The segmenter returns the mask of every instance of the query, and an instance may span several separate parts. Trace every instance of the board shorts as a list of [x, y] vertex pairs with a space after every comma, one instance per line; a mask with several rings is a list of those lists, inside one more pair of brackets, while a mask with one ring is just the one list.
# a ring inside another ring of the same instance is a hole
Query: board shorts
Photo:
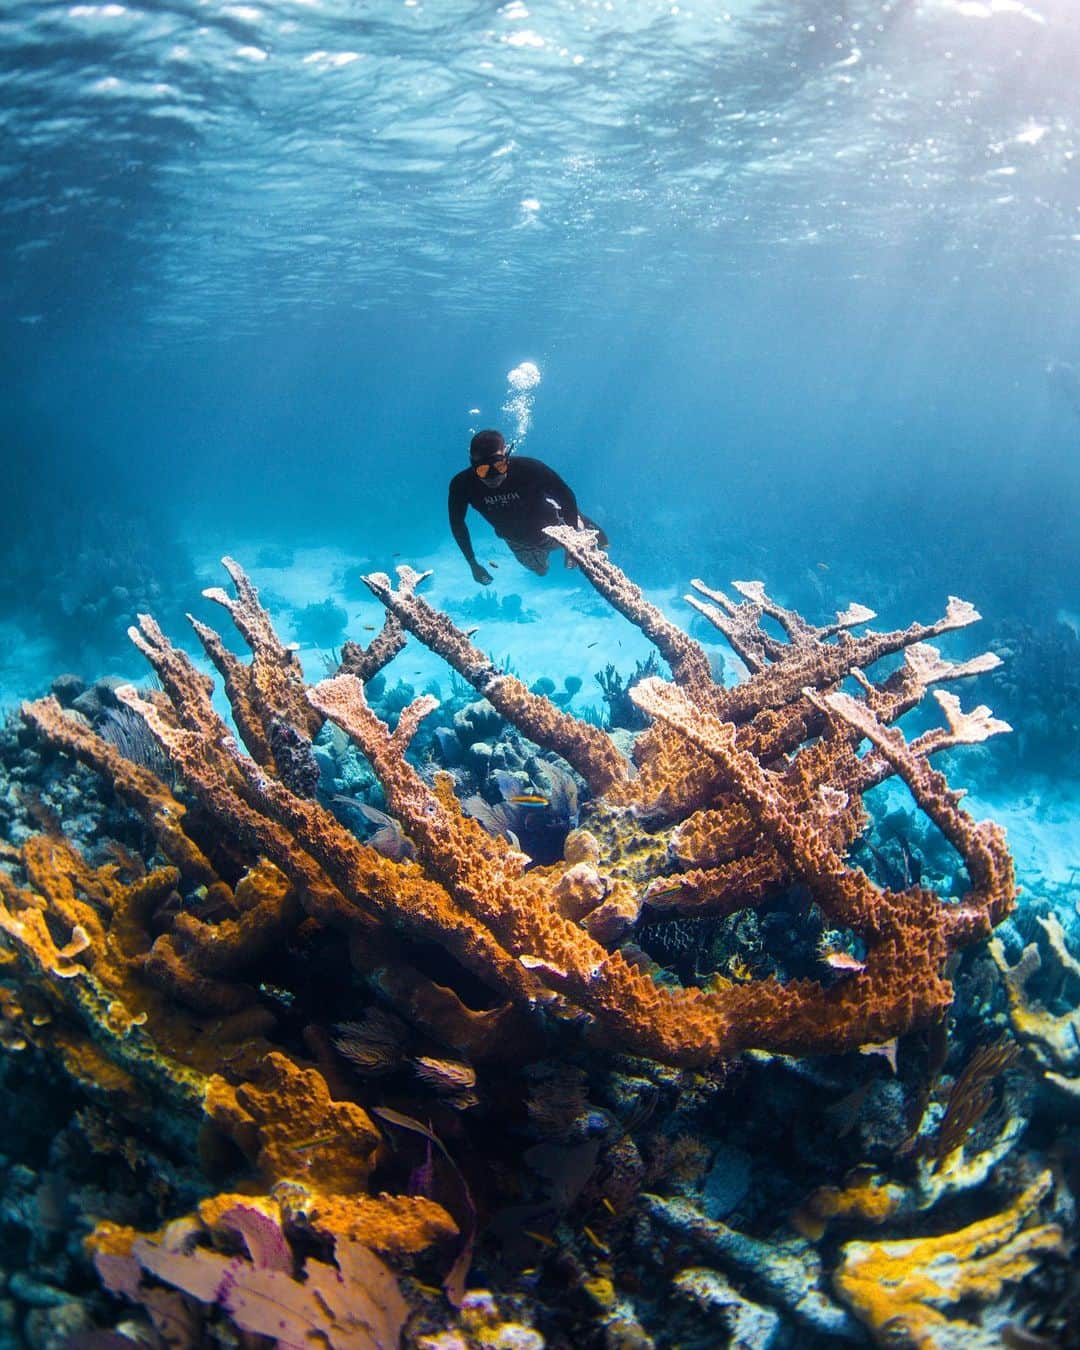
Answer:
[[[535, 574], [542, 576], [548, 573], [550, 554], [562, 546], [544, 536], [540, 541], [533, 539], [526, 541], [507, 538], [504, 541], [521, 565]], [[597, 523], [584, 516], [579, 516], [580, 527], [597, 531], [599, 547], [606, 548], [609, 541], [606, 533]], [[572, 565], [567, 555], [567, 567]]]

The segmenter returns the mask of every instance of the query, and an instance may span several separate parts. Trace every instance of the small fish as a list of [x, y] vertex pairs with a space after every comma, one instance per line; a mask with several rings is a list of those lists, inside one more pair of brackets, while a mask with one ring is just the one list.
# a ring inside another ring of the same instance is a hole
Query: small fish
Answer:
[[455, 1091], [474, 1087], [477, 1080], [475, 1070], [469, 1065], [459, 1061], [423, 1056], [418, 1056], [414, 1062], [414, 1067], [419, 1077], [429, 1086], [441, 1091]]
[[508, 802], [525, 807], [536, 808], [547, 808], [550, 804], [550, 799], [539, 794], [516, 794], [507, 798]]
[[816, 565], [819, 570], [824, 571], [830, 571], [829, 566], [827, 563], [819, 561]]
[[658, 889], [646, 891], [646, 899], [654, 899], [669, 896], [680, 892], [684, 887], [684, 883], [680, 880]]
[[295, 995], [292, 991], [264, 982], [258, 986], [259, 992], [286, 1008], [291, 1008], [295, 1000]]
[[601, 1202], [608, 1211], [613, 1216], [617, 1214], [615, 1207], [607, 1196], [601, 1196]]
[[492, 560], [488, 560], [488, 566], [497, 569], [498, 571], [499, 565], [496, 561]]
[[589, 1226], [583, 1226], [583, 1233], [596, 1248], [604, 1253], [608, 1253], [610, 1249], [596, 1234]]
[[532, 1230], [522, 1229], [524, 1234], [545, 1246], [553, 1249], [557, 1248], [558, 1244], [555, 1240], [548, 1236]]
[[866, 969], [866, 963], [846, 951], [834, 949], [821, 952], [819, 959], [833, 970], [842, 971], [859, 972]]
[[733, 956], [728, 964], [728, 972], [732, 979], [743, 982], [752, 982], [755, 978], [755, 967], [737, 955]]
[[298, 1153], [308, 1151], [312, 1149], [326, 1145], [335, 1141], [340, 1137], [339, 1131], [327, 1134], [318, 1136], [293, 1146], [293, 1151]]
[[890, 1040], [882, 1043], [867, 1043], [858, 1047], [859, 1053], [863, 1055], [881, 1055], [886, 1059], [895, 1075], [897, 1071], [897, 1057], [898, 1039], [895, 1037]]
[[464, 630], [464, 634], [467, 638], [471, 638], [475, 633], [479, 631], [479, 625], [476, 625]]
[[371, 624], [366, 624], [362, 626], [364, 626], [365, 630], [370, 631], [374, 631], [377, 625]]
[[586, 645], [586, 649], [592, 649], [598, 645], [598, 641], [593, 641]]

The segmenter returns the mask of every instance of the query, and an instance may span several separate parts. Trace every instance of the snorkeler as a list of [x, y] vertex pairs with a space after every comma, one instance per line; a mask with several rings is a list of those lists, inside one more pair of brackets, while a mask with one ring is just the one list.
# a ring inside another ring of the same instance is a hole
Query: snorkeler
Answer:
[[596, 523], [580, 515], [573, 490], [550, 468], [535, 458], [513, 457], [513, 448], [497, 430], [478, 431], [470, 443], [470, 468], [455, 475], [449, 484], [449, 517], [452, 533], [479, 584], [490, 584], [493, 579], [489, 571], [476, 559], [465, 517], [470, 505], [494, 528], [523, 566], [540, 576], [547, 574], [550, 554], [560, 546], [543, 533], [545, 525], [566, 524], [598, 531], [600, 548], [607, 547], [608, 537]]

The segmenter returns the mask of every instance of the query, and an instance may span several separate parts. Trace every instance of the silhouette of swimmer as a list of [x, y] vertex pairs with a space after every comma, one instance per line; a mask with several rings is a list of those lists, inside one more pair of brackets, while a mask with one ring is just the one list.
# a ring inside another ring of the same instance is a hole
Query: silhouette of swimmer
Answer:
[[449, 520], [452, 533], [478, 584], [490, 584], [494, 578], [476, 559], [465, 517], [470, 505], [496, 530], [522, 565], [539, 576], [547, 574], [550, 554], [560, 546], [542, 532], [547, 525], [566, 524], [598, 531], [600, 547], [607, 547], [608, 537], [596, 523], [580, 514], [574, 493], [561, 477], [539, 459], [513, 456], [513, 444], [508, 445], [499, 431], [489, 429], [478, 432], [470, 443], [470, 467], [453, 476], [449, 486]]

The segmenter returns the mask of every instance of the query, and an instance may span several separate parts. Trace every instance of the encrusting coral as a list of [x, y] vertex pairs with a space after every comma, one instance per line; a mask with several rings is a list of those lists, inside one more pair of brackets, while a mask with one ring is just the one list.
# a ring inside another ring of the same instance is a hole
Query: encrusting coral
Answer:
[[[313, 1232], [401, 1256], [451, 1236], [461, 1224], [424, 1195], [372, 1198], [365, 1193], [381, 1134], [344, 1080], [325, 1027], [306, 1025], [303, 1054], [284, 1047], [257, 988], [267, 955], [284, 944], [339, 934], [354, 974], [410, 1024], [475, 1062], [525, 1046], [547, 1027], [583, 1027], [593, 1044], [679, 1066], [714, 1066], [751, 1049], [794, 1055], [841, 1052], [891, 1039], [940, 1018], [953, 997], [945, 966], [958, 948], [987, 936], [1016, 902], [1012, 863], [999, 826], [970, 819], [928, 756], [1006, 729], [984, 709], [963, 715], [954, 696], [937, 691], [948, 725], [908, 741], [892, 723], [919, 703], [930, 686], [992, 668], [994, 657], [949, 665], [928, 640], [979, 618], [972, 607], [953, 599], [938, 623], [853, 637], [874, 615], [855, 605], [820, 629], [772, 602], [759, 584], [739, 583], [740, 603], [695, 581], [694, 604], [732, 644], [752, 675], [733, 689], [715, 683], [706, 650], [658, 611], [582, 530], [550, 530], [601, 595], [654, 642], [673, 678], [643, 678], [629, 693], [649, 722], [628, 758], [608, 735], [496, 667], [416, 591], [424, 577], [407, 567], [364, 579], [389, 612], [384, 630], [366, 650], [350, 644], [338, 674], [308, 687], [295, 653], [282, 644], [243, 569], [225, 559], [237, 593], [206, 592], [227, 610], [253, 655], [243, 663], [206, 624], [191, 620], [231, 704], [232, 725], [214, 708], [212, 681], [144, 614], [130, 635], [159, 678], [161, 690], [119, 689], [118, 699], [146, 722], [182, 786], [173, 789], [125, 758], [51, 698], [24, 705], [23, 718], [43, 742], [100, 774], [149, 829], [159, 854], [146, 874], [126, 877], [116, 861], [94, 868], [64, 839], [30, 839], [0, 876], [0, 925], [18, 998], [5, 1000], [6, 1032], [56, 1052], [86, 1084], [122, 1076], [113, 1097], [134, 1115], [142, 1082], [239, 1148], [251, 1171], [253, 1192], [287, 1198]], [[406, 752], [437, 700], [427, 694], [404, 706], [392, 731], [365, 698], [365, 685], [400, 648], [406, 630], [428, 645], [519, 731], [581, 775], [590, 791], [560, 860], [542, 866], [463, 811], [450, 773], [418, 769]], [[729, 980], [718, 974], [703, 988], [659, 982], [632, 937], [641, 914], [734, 915], [794, 888], [861, 951], [843, 971], [822, 966], [820, 978]], [[957, 900], [915, 884], [890, 891], [844, 860], [866, 823], [862, 794], [895, 774], [962, 857], [971, 885]], [[313, 740], [330, 719], [373, 767], [391, 816], [411, 846], [391, 858], [362, 842], [320, 801]], [[419, 947], [443, 953], [444, 969], [422, 973]], [[877, 682], [863, 672], [885, 656], [903, 659]], [[412, 1056], [416, 1066], [449, 1064], [438, 1052]], [[861, 686], [861, 699], [839, 689], [845, 680]]]
[[1037, 1266], [1036, 1253], [1063, 1250], [1062, 1229], [1050, 1223], [1024, 1227], [1051, 1186], [1050, 1173], [1044, 1173], [1001, 1212], [952, 1233], [896, 1241], [847, 1243], [833, 1278], [839, 1293], [871, 1329], [879, 1345], [908, 1345], [925, 1350], [944, 1350], [957, 1345], [989, 1348], [1006, 1343], [962, 1316], [948, 1317], [945, 1311], [995, 1300], [1005, 1283], [1020, 1281]]
[[[996, 937], [989, 944], [990, 952], [1004, 979], [1009, 1002], [1009, 1018], [1018, 1039], [1029, 1048], [1043, 1071], [1046, 1082], [1074, 1098], [1080, 1098], [1080, 1009], [1072, 1001], [1066, 1010], [1056, 1013], [1037, 998], [1030, 986], [1036, 982], [1045, 961], [1038, 942], [1027, 943], [1015, 964], [1010, 965], [1002, 942]], [[1057, 975], [1055, 983], [1060, 989], [1068, 980], [1074, 988], [1080, 987], [1080, 961], [1068, 949], [1065, 930], [1056, 915], [1035, 916], [1043, 933], [1051, 970]]]

